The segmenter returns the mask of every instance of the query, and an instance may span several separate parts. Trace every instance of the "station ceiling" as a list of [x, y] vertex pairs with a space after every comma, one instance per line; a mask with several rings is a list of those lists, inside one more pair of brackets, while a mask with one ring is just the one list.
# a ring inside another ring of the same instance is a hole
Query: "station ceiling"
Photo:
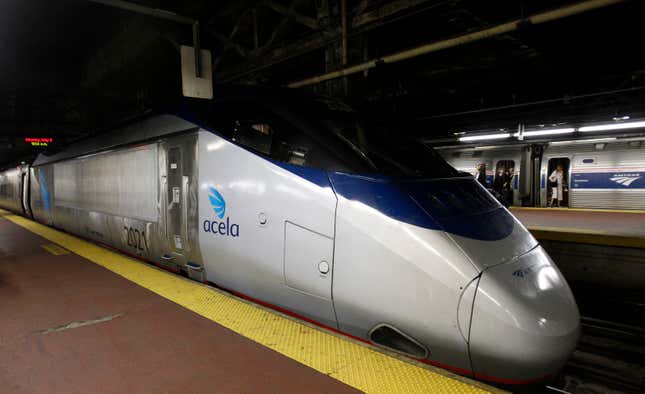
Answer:
[[[645, 58], [640, 31], [645, 1], [624, 1], [543, 24], [522, 23], [518, 30], [394, 63], [381, 63], [365, 72], [303, 87], [318, 93], [340, 97], [352, 104], [371, 122], [399, 126], [400, 132], [427, 138], [448, 136], [457, 131], [492, 129], [527, 124], [604, 121], [616, 116], [645, 117]], [[98, 131], [126, 117], [140, 113], [181, 92], [178, 45], [192, 43], [191, 27], [82, 0], [0, 0], [0, 165], [28, 158], [37, 151], [23, 141], [25, 137], [52, 137], [57, 147]], [[342, 0], [268, 0], [206, 1], [139, 0], [135, 3], [176, 13], [201, 21], [201, 46], [213, 51], [215, 81], [222, 83], [260, 84], [282, 86], [343, 68], [342, 31]], [[581, 2], [561, 0], [346, 0], [347, 42], [346, 67], [430, 43], [463, 35]]]

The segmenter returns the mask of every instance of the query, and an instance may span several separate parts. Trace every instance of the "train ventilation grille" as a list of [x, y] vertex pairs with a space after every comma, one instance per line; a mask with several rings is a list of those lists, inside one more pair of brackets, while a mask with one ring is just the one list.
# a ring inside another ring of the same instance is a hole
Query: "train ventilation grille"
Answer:
[[384, 324], [382, 324], [375, 327], [369, 334], [370, 340], [374, 343], [394, 351], [402, 353], [417, 358], [427, 358], [429, 354], [427, 348], [422, 345], [411, 337], [392, 326]]

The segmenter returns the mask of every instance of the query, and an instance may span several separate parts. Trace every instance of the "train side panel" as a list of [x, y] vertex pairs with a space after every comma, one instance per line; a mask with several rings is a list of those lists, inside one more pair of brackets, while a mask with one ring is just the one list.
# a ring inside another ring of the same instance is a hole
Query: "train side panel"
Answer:
[[551, 146], [545, 150], [542, 162], [540, 185], [542, 206], [546, 205], [547, 191], [548, 166], [550, 160], [566, 159], [570, 160], [570, 166], [567, 178], [569, 189], [569, 205], [573, 208], [624, 209], [645, 209], [645, 148], [639, 140], [637, 143], [623, 142], [596, 144], [581, 144], [566, 146]]
[[19, 168], [10, 169], [2, 172], [0, 172], [0, 208], [1, 208], [16, 212], [22, 212], [21, 195], [21, 169]]
[[645, 209], [645, 151], [639, 150], [625, 150], [587, 154], [577, 154], [573, 156], [570, 185], [571, 195], [571, 207], [580, 208]]
[[[393, 219], [365, 204], [339, 195], [337, 233], [335, 253], [334, 298], [340, 329], [353, 335], [386, 345], [399, 351], [408, 348], [406, 353], [438, 363], [464, 373], [471, 370], [467, 343], [472, 295], [463, 298], [468, 301], [461, 302], [462, 294], [478, 273], [446, 233], [439, 231], [433, 231]], [[387, 325], [422, 344], [427, 354], [409, 344], [399, 345], [403, 339], [392, 333], [375, 336], [379, 328]]]
[[[189, 260], [200, 266], [201, 258], [196, 240], [197, 182], [195, 153], [196, 136], [189, 134], [152, 143], [122, 148], [38, 166], [32, 169], [31, 202], [35, 220], [98, 242], [109, 245], [141, 258], [162, 264], [176, 270], [182, 269]], [[183, 155], [178, 156], [180, 161], [168, 162], [167, 153], [170, 148], [180, 149]], [[170, 177], [166, 169], [171, 167], [180, 174]], [[170, 183], [169, 178], [178, 179], [178, 185]], [[170, 223], [172, 217], [179, 221]]]
[[220, 286], [298, 313], [333, 327], [337, 326], [332, 299], [332, 279], [335, 267], [333, 257], [335, 225], [336, 198], [325, 171], [272, 161], [238, 146], [214, 134], [204, 131], [199, 134], [199, 239], [208, 279]]
[[53, 174], [53, 165], [44, 165], [46, 166], [30, 167], [30, 203], [33, 216], [34, 219], [46, 225], [53, 225], [53, 203], [54, 199]]

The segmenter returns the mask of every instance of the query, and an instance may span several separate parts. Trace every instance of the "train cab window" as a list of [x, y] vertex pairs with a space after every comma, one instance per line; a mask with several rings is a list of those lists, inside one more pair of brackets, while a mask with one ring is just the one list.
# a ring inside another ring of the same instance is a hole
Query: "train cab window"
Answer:
[[272, 127], [267, 123], [244, 120], [235, 120], [233, 123], [233, 130], [231, 140], [243, 146], [247, 147], [264, 154], [269, 155], [271, 151], [274, 133]]
[[271, 157], [277, 160], [291, 164], [302, 166], [305, 166], [310, 163], [307, 162], [309, 150], [307, 147], [301, 146], [295, 146], [288, 143], [284, 141], [278, 141], [276, 148], [271, 154]]
[[220, 135], [239, 145], [266, 157], [288, 164], [334, 171], [365, 174], [378, 173], [386, 175], [440, 178], [456, 176], [458, 172], [451, 167], [433, 150], [421, 143], [405, 143], [401, 138], [400, 132], [392, 133], [392, 138], [373, 138], [375, 133], [368, 133], [353, 111], [332, 101], [304, 99], [300, 100], [284, 97], [279, 100], [267, 100], [260, 102], [245, 99], [217, 102], [210, 105], [202, 119], [207, 121], [209, 127]]

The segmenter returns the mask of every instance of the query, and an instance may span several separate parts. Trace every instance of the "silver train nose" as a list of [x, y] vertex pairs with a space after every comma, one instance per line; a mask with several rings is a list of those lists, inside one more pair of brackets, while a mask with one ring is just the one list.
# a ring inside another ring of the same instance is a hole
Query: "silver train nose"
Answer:
[[575, 347], [579, 336], [580, 318], [578, 308], [568, 285], [558, 269], [540, 246], [511, 262], [493, 267], [483, 272], [475, 297], [469, 343], [473, 369], [476, 377], [508, 384], [528, 384], [554, 376], [563, 366]]

